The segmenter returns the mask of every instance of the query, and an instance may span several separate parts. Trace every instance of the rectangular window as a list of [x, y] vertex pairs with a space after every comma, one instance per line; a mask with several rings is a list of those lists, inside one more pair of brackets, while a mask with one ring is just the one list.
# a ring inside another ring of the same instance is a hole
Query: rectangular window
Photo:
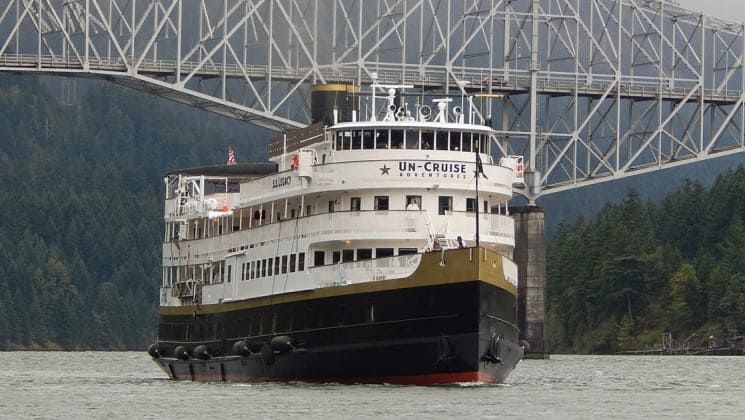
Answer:
[[414, 210], [416, 211], [421, 210], [422, 206], [421, 201], [422, 203], [422, 197], [419, 195], [407, 195], [406, 198], [406, 210]]
[[371, 259], [372, 257], [372, 249], [368, 248], [362, 248], [357, 250], [357, 260], [362, 260]]
[[280, 274], [280, 257], [278, 256], [274, 258], [274, 274], [276, 275]]
[[476, 210], [476, 199], [474, 198], [466, 198], [466, 212], [475, 212]]
[[305, 265], [305, 252], [300, 252], [298, 258], [298, 271], [304, 271]]
[[252, 280], [255, 278], [255, 263], [253, 260], [251, 263], [250, 261], [249, 275], [249, 279]]
[[486, 200], [484, 200], [483, 205], [483, 213], [488, 214], [489, 212], [489, 208], [488, 201]]
[[342, 251], [342, 262], [349, 262], [353, 261], [354, 257], [354, 250], [352, 249], [346, 249]]
[[333, 213], [335, 210], [335, 201], [332, 200], [328, 202], [328, 211], [329, 213]]
[[228, 265], [227, 268], [227, 281], [228, 283], [231, 282], [232, 270], [232, 265]]
[[445, 215], [447, 211], [448, 212], [452, 210], [452, 196], [439, 196], [438, 201], [438, 214], [441, 215]]
[[448, 132], [446, 131], [437, 131], [436, 134], [436, 149], [439, 150], [448, 150]]
[[306, 207], [306, 211], [304, 216], [308, 216], [312, 215], [312, 205], [307, 205]]
[[296, 270], [296, 254], [292, 254], [291, 253], [289, 262], [290, 266], [289, 268], [290, 272], [295, 272]]
[[325, 263], [325, 252], [323, 251], [314, 251], [314, 266], [323, 266]]
[[261, 277], [266, 277], [267, 267], [267, 262], [266, 260], [262, 260], [261, 269], [262, 269], [261, 273]]
[[389, 197], [387, 196], [375, 196], [374, 199], [374, 209], [377, 210], [388, 210], [389, 208]]
[[421, 148], [424, 150], [430, 150], [433, 148], [434, 140], [434, 132], [432, 131], [427, 131], [423, 130], [421, 133]]
[[394, 249], [392, 248], [376, 248], [376, 258], [392, 257], [394, 254]]
[[267, 261], [268, 265], [267, 270], [269, 276], [271, 276], [273, 272], [273, 258], [269, 258]]
[[374, 131], [370, 130], [364, 130], [363, 133], [363, 149], [365, 149], [370, 150], [374, 148], [374, 141], [373, 137]]
[[241, 278], [241, 280], [246, 280], [246, 263], [242, 263]]
[[282, 274], [286, 274], [287, 273], [288, 259], [287, 255], [283, 255], [282, 258], [282, 265], [281, 263], [282, 269]]
[[409, 255], [418, 253], [416, 248], [399, 248], [398, 256], [399, 255]]
[[403, 131], [399, 130], [391, 130], [391, 148], [394, 149], [401, 149], [403, 148], [403, 144], [404, 138]]
[[332, 256], [332, 263], [335, 264], [339, 263], [341, 260], [341, 252], [339, 251], [333, 251]]
[[406, 148], [412, 150], [419, 150], [419, 135], [418, 131], [414, 130], [407, 130], [405, 134], [405, 138]]
[[379, 149], [388, 149], [389, 147], [389, 134], [388, 130], [376, 130], [375, 134], [376, 136], [376, 148]]
[[350, 202], [350, 210], [353, 211], [360, 211], [361, 209], [361, 198], [359, 197], [351, 197]]

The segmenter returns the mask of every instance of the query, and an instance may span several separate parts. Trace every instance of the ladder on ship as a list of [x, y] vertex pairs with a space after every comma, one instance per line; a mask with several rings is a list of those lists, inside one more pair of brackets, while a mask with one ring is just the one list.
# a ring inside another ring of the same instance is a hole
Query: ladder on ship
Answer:
[[444, 221], [439, 229], [435, 229], [429, 211], [426, 211], [426, 221], [428, 242], [425, 248], [427, 252], [438, 249], [446, 250], [447, 249], [457, 248], [458, 244], [455, 238], [446, 215]]

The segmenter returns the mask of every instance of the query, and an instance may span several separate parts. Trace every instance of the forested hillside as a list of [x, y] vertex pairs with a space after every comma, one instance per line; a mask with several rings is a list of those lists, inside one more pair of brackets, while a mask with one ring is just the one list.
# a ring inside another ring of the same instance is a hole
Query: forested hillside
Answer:
[[709, 190], [699, 183], [689, 182], [657, 204], [642, 202], [636, 193], [630, 192], [620, 205], [606, 206], [593, 220], [581, 220], [574, 225], [561, 225], [549, 246], [548, 255], [549, 315], [555, 348], [560, 352], [607, 353], [660, 346], [662, 332], [670, 332], [677, 340], [691, 339], [705, 345], [710, 336], [726, 337], [730, 330], [745, 331], [745, 169], [741, 164], [737, 169], [719, 177]]
[[256, 130], [237, 122], [228, 123], [215, 116], [102, 82], [95, 82], [77, 105], [63, 105], [45, 91], [35, 76], [2, 76], [0, 86], [0, 349], [33, 348], [89, 349], [141, 349], [155, 337], [161, 255], [163, 176], [166, 170], [180, 167], [224, 163], [227, 145], [233, 145], [239, 160], [265, 160], [265, 138], [255, 139]]

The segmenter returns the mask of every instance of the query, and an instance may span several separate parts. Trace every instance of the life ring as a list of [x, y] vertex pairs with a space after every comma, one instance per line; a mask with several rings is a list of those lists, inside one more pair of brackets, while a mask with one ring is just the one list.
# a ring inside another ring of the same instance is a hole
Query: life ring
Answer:
[[299, 166], [299, 155], [297, 154], [296, 153], [293, 157], [292, 162], [292, 169], [297, 169]]

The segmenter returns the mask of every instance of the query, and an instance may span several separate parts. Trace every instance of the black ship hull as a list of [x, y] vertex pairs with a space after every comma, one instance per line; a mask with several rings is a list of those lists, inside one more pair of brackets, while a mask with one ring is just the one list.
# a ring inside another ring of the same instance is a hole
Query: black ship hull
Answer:
[[[161, 313], [160, 340], [150, 348], [150, 353], [170, 378], [179, 380], [256, 382], [261, 381], [290, 381], [364, 383], [432, 384], [460, 382], [503, 382], [522, 357], [516, 324], [516, 295], [507, 282], [456, 277], [469, 274], [468, 270], [458, 269], [453, 280], [421, 279], [405, 279], [373, 283], [362, 287], [344, 286], [319, 289], [324, 292], [290, 298], [283, 302], [282, 297], [223, 308], [201, 308], [197, 311]], [[464, 258], [468, 250], [459, 250], [448, 257], [455, 265], [458, 255]], [[428, 256], [422, 264], [436, 257]]]

